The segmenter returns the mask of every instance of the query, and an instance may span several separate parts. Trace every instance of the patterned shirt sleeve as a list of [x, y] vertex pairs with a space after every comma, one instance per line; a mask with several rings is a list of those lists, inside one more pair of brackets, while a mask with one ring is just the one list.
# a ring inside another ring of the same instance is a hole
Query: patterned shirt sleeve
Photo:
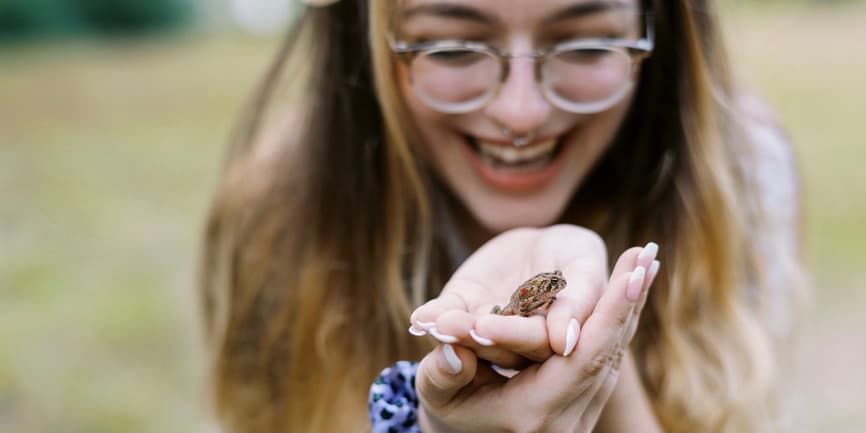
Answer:
[[369, 394], [368, 411], [372, 427], [372, 432], [377, 433], [405, 432], [420, 433], [420, 429], [418, 421], [418, 401], [415, 389], [415, 379], [418, 363], [407, 361], [399, 361], [393, 365], [384, 369], [371, 386]]

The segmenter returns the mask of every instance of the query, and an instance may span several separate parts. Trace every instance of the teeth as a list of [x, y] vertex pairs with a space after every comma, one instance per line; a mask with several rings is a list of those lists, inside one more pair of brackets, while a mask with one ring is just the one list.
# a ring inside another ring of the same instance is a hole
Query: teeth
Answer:
[[503, 162], [511, 164], [520, 163], [532, 160], [544, 155], [551, 153], [556, 147], [556, 139], [552, 139], [522, 148], [517, 148], [478, 140], [477, 142], [481, 151], [484, 156], [491, 157]]
[[542, 169], [549, 163], [552, 158], [551, 156], [545, 156], [535, 159], [530, 162], [515, 165], [504, 163], [490, 156], [482, 155], [482, 160], [488, 165], [496, 169], [505, 169], [515, 173], [527, 173]]

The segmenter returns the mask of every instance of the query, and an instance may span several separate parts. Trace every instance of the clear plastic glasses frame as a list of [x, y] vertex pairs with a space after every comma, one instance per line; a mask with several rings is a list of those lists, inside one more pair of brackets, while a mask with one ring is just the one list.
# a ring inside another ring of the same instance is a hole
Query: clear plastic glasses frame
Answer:
[[[412, 84], [418, 97], [432, 108], [445, 113], [466, 113], [480, 109], [493, 99], [509, 75], [511, 59], [524, 58], [533, 60], [535, 69], [535, 80], [542, 93], [553, 105], [568, 112], [585, 114], [601, 112], [613, 106], [629, 93], [634, 84], [632, 71], [637, 64], [650, 55], [654, 47], [654, 35], [652, 14], [642, 13], [645, 19], [644, 36], [640, 39], [592, 38], [574, 39], [557, 44], [549, 48], [519, 55], [508, 53], [483, 43], [458, 40], [438, 40], [410, 44], [389, 38], [392, 51], [409, 67]], [[566, 78], [557, 78], [549, 65], [553, 62], [570, 62], [569, 57], [597, 57], [602, 54], [611, 56], [621, 63], [621, 77], [614, 77], [610, 89], [595, 90], [591, 88], [579, 90], [591, 93], [595, 91], [602, 92], [602, 96], [587, 96], [584, 100], [566, 95], [558, 87], [574, 85], [587, 78], [579, 68], [566, 69]], [[455, 72], [443, 73], [441, 77], [419, 77], [415, 68], [420, 61], [438, 58], [448, 61], [460, 61], [461, 56], [468, 56], [483, 60], [488, 69], [480, 72], [476, 79], [485, 84], [478, 84], [477, 93], [466, 97], [458, 95], [449, 100], [426, 89], [424, 79], [442, 79], [441, 87], [458, 87], [470, 77], [460, 75], [460, 70], [452, 68]]]

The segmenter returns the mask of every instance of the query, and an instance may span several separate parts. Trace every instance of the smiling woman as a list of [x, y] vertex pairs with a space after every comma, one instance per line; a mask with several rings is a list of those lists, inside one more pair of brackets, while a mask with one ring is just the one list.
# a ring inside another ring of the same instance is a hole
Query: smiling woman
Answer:
[[486, 3], [463, 4], [407, 1], [404, 21], [394, 24], [398, 38], [415, 43], [396, 43], [395, 52], [413, 54], [397, 72], [401, 91], [438, 173], [487, 230], [497, 231], [525, 225], [538, 226], [552, 223], [560, 216], [578, 185], [608, 146], [627, 113], [641, 60], [653, 50], [652, 19], [634, 2], [550, 2], [541, 8], [526, 2], [514, 2], [511, 7], [478, 7]]
[[[799, 286], [796, 177], [786, 142], [730, 77], [711, 1], [565, 0], [344, 0], [329, 6], [309, 8], [291, 33], [239, 126], [208, 223], [202, 270], [202, 299], [217, 417], [228, 430], [362, 430], [367, 418], [365, 396], [378, 371], [400, 359], [405, 360], [377, 380], [373, 390], [392, 389], [402, 416], [378, 408], [391, 402], [375, 391], [370, 404], [374, 430], [475, 431], [512, 430], [764, 430], [773, 424], [777, 344], [785, 334], [790, 307]], [[504, 316], [490, 314], [491, 306], [504, 303], [521, 280], [556, 269], [568, 281], [544, 315]], [[302, 95], [277, 127], [258, 133], [288, 67]], [[779, 189], [754, 173], [768, 170], [778, 173]]]

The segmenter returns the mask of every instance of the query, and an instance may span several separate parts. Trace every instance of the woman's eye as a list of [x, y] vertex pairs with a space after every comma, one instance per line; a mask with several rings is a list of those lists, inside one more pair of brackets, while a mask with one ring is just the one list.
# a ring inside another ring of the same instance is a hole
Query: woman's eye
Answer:
[[430, 60], [452, 66], [458, 66], [469, 65], [484, 59], [486, 55], [477, 51], [462, 49], [450, 49], [446, 50], [440, 50], [427, 53], [426, 56]]
[[575, 49], [563, 51], [557, 54], [557, 58], [564, 61], [572, 63], [591, 63], [599, 60], [613, 52], [609, 50], [600, 48], [583, 48], [579, 49]]

